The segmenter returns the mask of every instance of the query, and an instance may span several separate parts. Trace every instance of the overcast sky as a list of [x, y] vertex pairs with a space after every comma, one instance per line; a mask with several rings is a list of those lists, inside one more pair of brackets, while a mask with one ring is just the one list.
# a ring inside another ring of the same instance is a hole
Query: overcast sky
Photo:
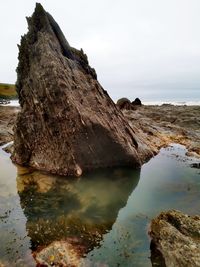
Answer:
[[[60, 26], [71, 46], [82, 48], [87, 55], [91, 66], [95, 68], [100, 82], [113, 98], [117, 98], [121, 96], [127, 96], [131, 97], [152, 95], [153, 90], [159, 90], [164, 93], [171, 90], [179, 90], [183, 89], [190, 94], [190, 90], [199, 94], [200, 90], [200, 0], [91, 0], [40, 0], [44, 8], [51, 13]], [[17, 44], [20, 40], [20, 36], [27, 32], [27, 25], [25, 17], [32, 15], [35, 5], [35, 1], [29, 0], [7, 0], [1, 1], [0, 8], [1, 12], [0, 21], [1, 34], [0, 49], [0, 82], [14, 83], [16, 79], [17, 56], [18, 52]]]

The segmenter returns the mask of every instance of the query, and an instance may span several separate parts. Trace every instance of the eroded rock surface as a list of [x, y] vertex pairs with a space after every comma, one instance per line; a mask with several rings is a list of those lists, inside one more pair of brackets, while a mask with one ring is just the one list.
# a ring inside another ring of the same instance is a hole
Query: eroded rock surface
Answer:
[[153, 266], [180, 267], [195, 267], [200, 266], [200, 216], [191, 217], [178, 211], [172, 210], [170, 211], [161, 213], [158, 217], [153, 220], [152, 221], [150, 229], [150, 235], [152, 239], [152, 254], [151, 258], [152, 260]]
[[139, 129], [139, 135], [143, 137], [155, 153], [158, 153], [159, 149], [163, 147], [167, 146], [172, 143], [178, 143], [184, 145], [188, 150], [187, 156], [200, 157], [200, 106], [177, 106], [168, 104], [164, 104], [161, 106], [144, 106], [146, 105], [141, 106], [135, 110], [123, 110], [124, 115], [128, 120], [131, 126]]
[[0, 106], [0, 146], [1, 146], [11, 141], [13, 141], [13, 127], [15, 123], [17, 115], [18, 111], [19, 113], [19, 108], [15, 107], [4, 106]]
[[28, 165], [38, 169], [62, 175], [81, 175], [83, 171], [87, 171], [95, 168], [117, 166], [140, 166], [147, 158], [151, 157], [152, 153], [145, 143], [133, 129], [108, 95], [98, 82], [95, 70], [90, 67], [86, 55], [80, 50], [70, 47], [59, 27], [50, 14], [45, 11], [41, 5], [37, 4], [34, 14], [27, 19], [29, 30], [27, 34], [22, 37], [19, 49], [19, 64], [17, 70], [18, 77], [16, 87], [18, 92], [21, 109], [18, 117], [15, 131], [13, 161], [21, 165]]

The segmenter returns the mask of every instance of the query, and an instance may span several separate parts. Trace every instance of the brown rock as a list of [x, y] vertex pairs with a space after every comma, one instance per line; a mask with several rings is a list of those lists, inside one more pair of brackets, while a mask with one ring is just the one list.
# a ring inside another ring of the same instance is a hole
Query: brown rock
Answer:
[[133, 111], [127, 110], [122, 110], [125, 116], [129, 122], [131, 126], [141, 130], [139, 135], [143, 137], [152, 149], [157, 153], [161, 147], [166, 147], [172, 143], [176, 143], [184, 145], [188, 150], [187, 155], [190, 156], [199, 158], [200, 156], [200, 106], [178, 106], [170, 105], [154, 106], [152, 105], [150, 106], [143, 105]]
[[40, 4], [36, 4], [36, 8], [32, 17], [28, 18], [29, 32], [22, 37], [19, 49], [19, 64], [17, 70], [18, 77], [16, 86], [18, 92], [21, 109], [17, 121], [15, 131], [13, 161], [21, 165], [27, 165], [39, 169], [62, 175], [81, 175], [83, 171], [87, 171], [95, 168], [117, 166], [130, 166], [137, 167], [152, 155], [145, 143], [129, 125], [127, 121], [97, 80], [95, 70], [89, 66], [87, 58], [82, 49], [79, 51], [69, 45], [59, 27], [52, 17], [43, 8]]
[[191, 217], [178, 211], [172, 210], [170, 211], [161, 213], [158, 217], [153, 220], [152, 221], [150, 229], [150, 235], [152, 239], [152, 245], [151, 243], [152, 253], [151, 257], [153, 266], [180, 267], [195, 267], [200, 266], [200, 216]]
[[117, 101], [117, 106], [121, 109], [131, 110], [132, 109], [132, 105], [130, 100], [126, 98], [122, 98]]

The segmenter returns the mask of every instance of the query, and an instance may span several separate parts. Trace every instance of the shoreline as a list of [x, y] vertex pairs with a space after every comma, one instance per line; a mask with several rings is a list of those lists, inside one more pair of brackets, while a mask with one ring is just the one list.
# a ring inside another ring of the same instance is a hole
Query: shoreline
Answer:
[[143, 105], [148, 106], [159, 106], [166, 105], [181, 106], [200, 106], [200, 101], [142, 101]]
[[[188, 150], [188, 154], [197, 158], [200, 158], [200, 106], [177, 106], [170, 104], [164, 104], [160, 106], [156, 105], [143, 105], [138, 107], [134, 110], [122, 110], [122, 112], [133, 129], [138, 128], [142, 137], [154, 152], [156, 154], [159, 152], [160, 148], [168, 146], [171, 143], [178, 143], [184, 145]], [[5, 106], [0, 106], [0, 145], [3, 145], [9, 142], [13, 141], [13, 127], [17, 118], [17, 114], [20, 110], [20, 107], [7, 105]]]
[[[161, 106], [165, 105], [178, 106], [192, 106], [197, 107], [195, 106], [200, 106], [200, 100], [198, 101], [191, 100], [187, 101], [171, 100], [173, 101], [169, 100], [170, 101], [166, 100], [167, 101], [158, 100], [154, 101], [149, 100], [145, 101], [142, 101], [142, 106]], [[2, 106], [19, 107], [20, 107], [19, 100], [17, 99], [8, 99], [9, 103], [7, 104], [0, 104], [0, 108]], [[113, 101], [115, 102], [114, 99]]]

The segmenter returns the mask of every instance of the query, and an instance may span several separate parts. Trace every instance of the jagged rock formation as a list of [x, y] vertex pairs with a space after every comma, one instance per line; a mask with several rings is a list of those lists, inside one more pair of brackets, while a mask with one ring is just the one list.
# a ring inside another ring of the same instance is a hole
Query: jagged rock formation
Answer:
[[152, 238], [152, 243], [151, 245], [152, 253], [151, 257], [153, 266], [180, 267], [195, 267], [200, 266], [200, 216], [196, 216], [192, 217], [184, 214], [178, 211], [172, 210], [170, 211], [161, 213], [158, 217], [153, 220], [152, 221], [150, 229], [150, 235]]
[[18, 77], [16, 86], [21, 107], [21, 111], [18, 116], [15, 130], [13, 161], [21, 165], [27, 165], [39, 169], [62, 175], [80, 175], [84, 171], [102, 167], [120, 166], [139, 166], [148, 158], [153, 155], [145, 143], [129, 125], [125, 118], [99, 83], [94, 69], [89, 66], [87, 57], [83, 52], [71, 47], [68, 43], [59, 27], [50, 14], [46, 12], [40, 4], [36, 4], [36, 9], [32, 16], [27, 19], [29, 31], [21, 40], [19, 48], [19, 64], [17, 70]]

